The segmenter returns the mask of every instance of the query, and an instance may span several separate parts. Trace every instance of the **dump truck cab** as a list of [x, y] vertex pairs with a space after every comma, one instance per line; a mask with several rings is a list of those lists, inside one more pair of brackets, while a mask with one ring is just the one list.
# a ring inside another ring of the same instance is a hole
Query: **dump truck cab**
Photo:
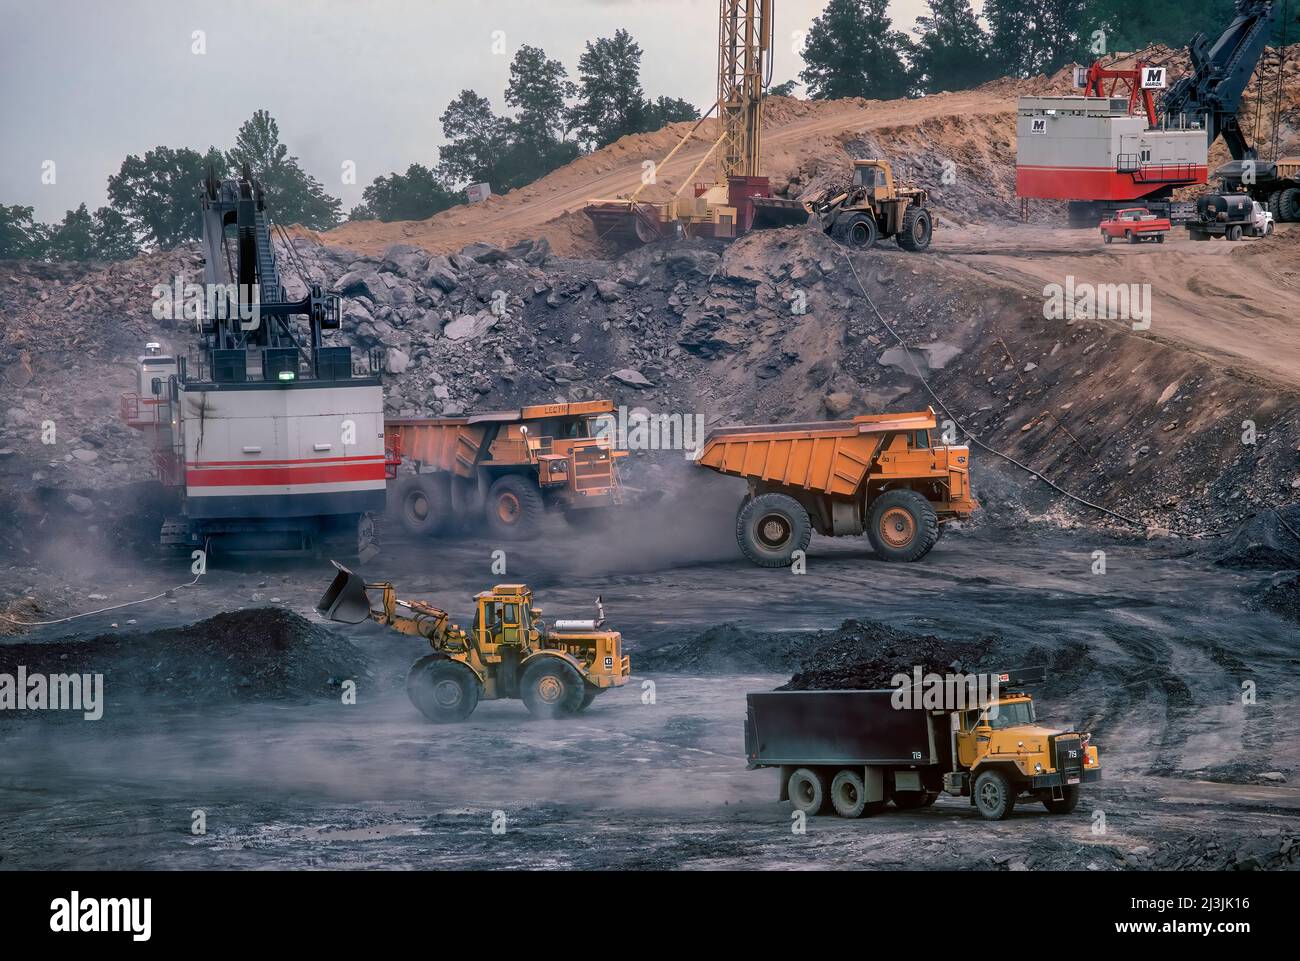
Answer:
[[1027, 795], [1041, 801], [1052, 813], [1069, 813], [1077, 804], [1081, 784], [1100, 779], [1099, 749], [1090, 743], [1091, 735], [1048, 728], [1037, 724], [1032, 696], [1022, 692], [1004, 694], [987, 707], [951, 713], [954, 769], [944, 775], [944, 792], [958, 796], [967, 796], [985, 818], [1000, 819], [1009, 815], [1017, 798]]
[[937, 418], [933, 409], [918, 412], [860, 415], [849, 420], [719, 428], [707, 435], [696, 464], [719, 472], [747, 479], [748, 489], [737, 514], [737, 535], [743, 554], [759, 566], [776, 567], [790, 565], [797, 551], [805, 551], [814, 531], [825, 536], [867, 535], [876, 554], [885, 560], [914, 561], [924, 557], [937, 541], [943, 524], [970, 516], [979, 505], [972, 495], [969, 447], [936, 443]]

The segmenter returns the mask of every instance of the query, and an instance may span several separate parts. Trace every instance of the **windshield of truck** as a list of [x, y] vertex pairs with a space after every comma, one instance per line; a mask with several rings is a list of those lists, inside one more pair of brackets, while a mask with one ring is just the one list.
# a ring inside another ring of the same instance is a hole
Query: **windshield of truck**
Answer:
[[617, 436], [617, 421], [613, 414], [604, 414], [596, 417], [589, 418], [587, 422], [589, 431], [588, 436], [602, 440], [612, 444]]
[[999, 730], [1022, 725], [1028, 725], [1035, 722], [1032, 701], [1020, 701], [1008, 703], [998, 703], [996, 712], [990, 710], [989, 725], [994, 729]]

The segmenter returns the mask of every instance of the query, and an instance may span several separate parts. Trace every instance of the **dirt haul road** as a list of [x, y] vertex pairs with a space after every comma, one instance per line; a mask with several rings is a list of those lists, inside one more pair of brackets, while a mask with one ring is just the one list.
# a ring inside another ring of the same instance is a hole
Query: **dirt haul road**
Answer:
[[[405, 699], [400, 676], [421, 645], [371, 625], [339, 629], [372, 659], [353, 706], [334, 696], [197, 707], [184, 689], [132, 703], [130, 674], [110, 679], [104, 720], [87, 722], [49, 715], [0, 718], [0, 834], [6, 838], [2, 867], [579, 867], [583, 868], [827, 866], [1092, 869], [1287, 866], [1297, 854], [1300, 797], [1294, 787], [1300, 742], [1290, 705], [1297, 697], [1293, 623], [1248, 608], [1271, 575], [1212, 566], [1205, 548], [1016, 529], [948, 533], [922, 565], [881, 564], [859, 542], [814, 540], [808, 574], [762, 571], [734, 561], [725, 523], [704, 533], [696, 551], [712, 562], [690, 566], [653, 540], [631, 553], [637, 537], [577, 540], [571, 564], [556, 566], [544, 543], [510, 549], [508, 576], [534, 586], [549, 616], [584, 616], [597, 592], [629, 642], [635, 678], [572, 722], [532, 722], [517, 702], [485, 703], [466, 725], [444, 729], [426, 724]], [[782, 684], [789, 673], [728, 673], [727, 648], [697, 635], [724, 622], [736, 625], [735, 647], [757, 652], [782, 632], [833, 628], [847, 617], [869, 618], [940, 637], [994, 636], [993, 657], [1011, 664], [1046, 663], [1056, 680], [1040, 704], [1045, 722], [1095, 730], [1107, 775], [1071, 817], [1052, 817], [1028, 802], [1006, 823], [987, 825], [962, 800], [946, 798], [922, 813], [894, 811], [860, 822], [814, 819], [805, 835], [792, 834], [789, 807], [776, 802], [776, 773], [744, 771], [741, 737], [745, 692]], [[140, 628], [185, 623], [238, 604], [279, 603], [307, 613], [330, 577], [325, 565], [264, 562], [211, 573], [172, 603], [133, 611]], [[445, 604], [463, 620], [469, 594], [491, 582], [491, 543], [473, 541], [454, 546], [396, 545], [364, 570], [368, 577], [395, 579], [403, 595]], [[718, 673], [688, 675], [637, 670], [636, 657], [683, 642], [711, 645]], [[180, 580], [182, 572], [120, 567], [104, 591], [130, 579], [137, 591]], [[206, 812], [206, 835], [190, 834], [195, 810]], [[1258, 686], [1257, 703], [1242, 705], [1242, 682]], [[1107, 551], [1106, 574], [1093, 574], [1095, 549]], [[60, 630], [44, 629], [31, 638], [53, 640]]]

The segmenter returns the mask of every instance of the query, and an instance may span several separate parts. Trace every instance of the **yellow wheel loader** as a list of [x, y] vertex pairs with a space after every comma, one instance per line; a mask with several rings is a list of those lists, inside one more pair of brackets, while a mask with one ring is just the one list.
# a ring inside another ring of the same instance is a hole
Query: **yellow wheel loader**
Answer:
[[[427, 638], [432, 651], [412, 664], [405, 683], [410, 700], [428, 719], [443, 724], [467, 719], [481, 699], [522, 699], [532, 715], [549, 718], [569, 717], [585, 710], [600, 693], [625, 684], [630, 676], [630, 659], [622, 653], [621, 634], [604, 628], [603, 602], [597, 597], [597, 618], [589, 620], [558, 620], [548, 629], [526, 585], [507, 584], [476, 594], [474, 622], [468, 632], [451, 623], [449, 613], [423, 602], [400, 600], [391, 582], [371, 583], [334, 561], [337, 574], [315, 609], [330, 620], [352, 624], [373, 620], [404, 634]], [[379, 606], [373, 606], [368, 591], [381, 592]]]
[[933, 231], [933, 218], [926, 206], [929, 199], [928, 191], [910, 182], [895, 182], [890, 162], [882, 159], [854, 160], [852, 183], [843, 187], [834, 187], [805, 200], [805, 206], [817, 219], [823, 230], [842, 244], [868, 250], [880, 239], [893, 237], [902, 249], [916, 252], [928, 249]]

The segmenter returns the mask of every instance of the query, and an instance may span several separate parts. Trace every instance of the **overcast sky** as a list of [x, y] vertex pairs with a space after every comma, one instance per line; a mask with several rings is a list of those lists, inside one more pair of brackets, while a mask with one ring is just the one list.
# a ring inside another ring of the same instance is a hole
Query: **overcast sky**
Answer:
[[[442, 137], [438, 116], [462, 88], [473, 88], [500, 109], [510, 60], [519, 45], [532, 43], [565, 63], [573, 77], [585, 41], [626, 28], [643, 48], [642, 83], [647, 95], [684, 97], [702, 108], [714, 99], [718, 0], [0, 0], [0, 203], [34, 206], [39, 220], [54, 221], [83, 200], [92, 210], [106, 203], [106, 179], [128, 154], [142, 154], [155, 145], [229, 148], [240, 124], [259, 108], [269, 109], [293, 155], [350, 209], [370, 181], [414, 162], [433, 163]], [[823, 8], [825, 0], [776, 0], [775, 83], [794, 78], [803, 67], [796, 37]], [[909, 30], [926, 6], [923, 0], [891, 0], [896, 27]], [[356, 185], [342, 183], [343, 162], [356, 163]], [[41, 183], [44, 162], [54, 161], [54, 184]], [[204, 31], [206, 54], [193, 53], [195, 31]], [[494, 39], [503, 39], [504, 54], [493, 54]]]

